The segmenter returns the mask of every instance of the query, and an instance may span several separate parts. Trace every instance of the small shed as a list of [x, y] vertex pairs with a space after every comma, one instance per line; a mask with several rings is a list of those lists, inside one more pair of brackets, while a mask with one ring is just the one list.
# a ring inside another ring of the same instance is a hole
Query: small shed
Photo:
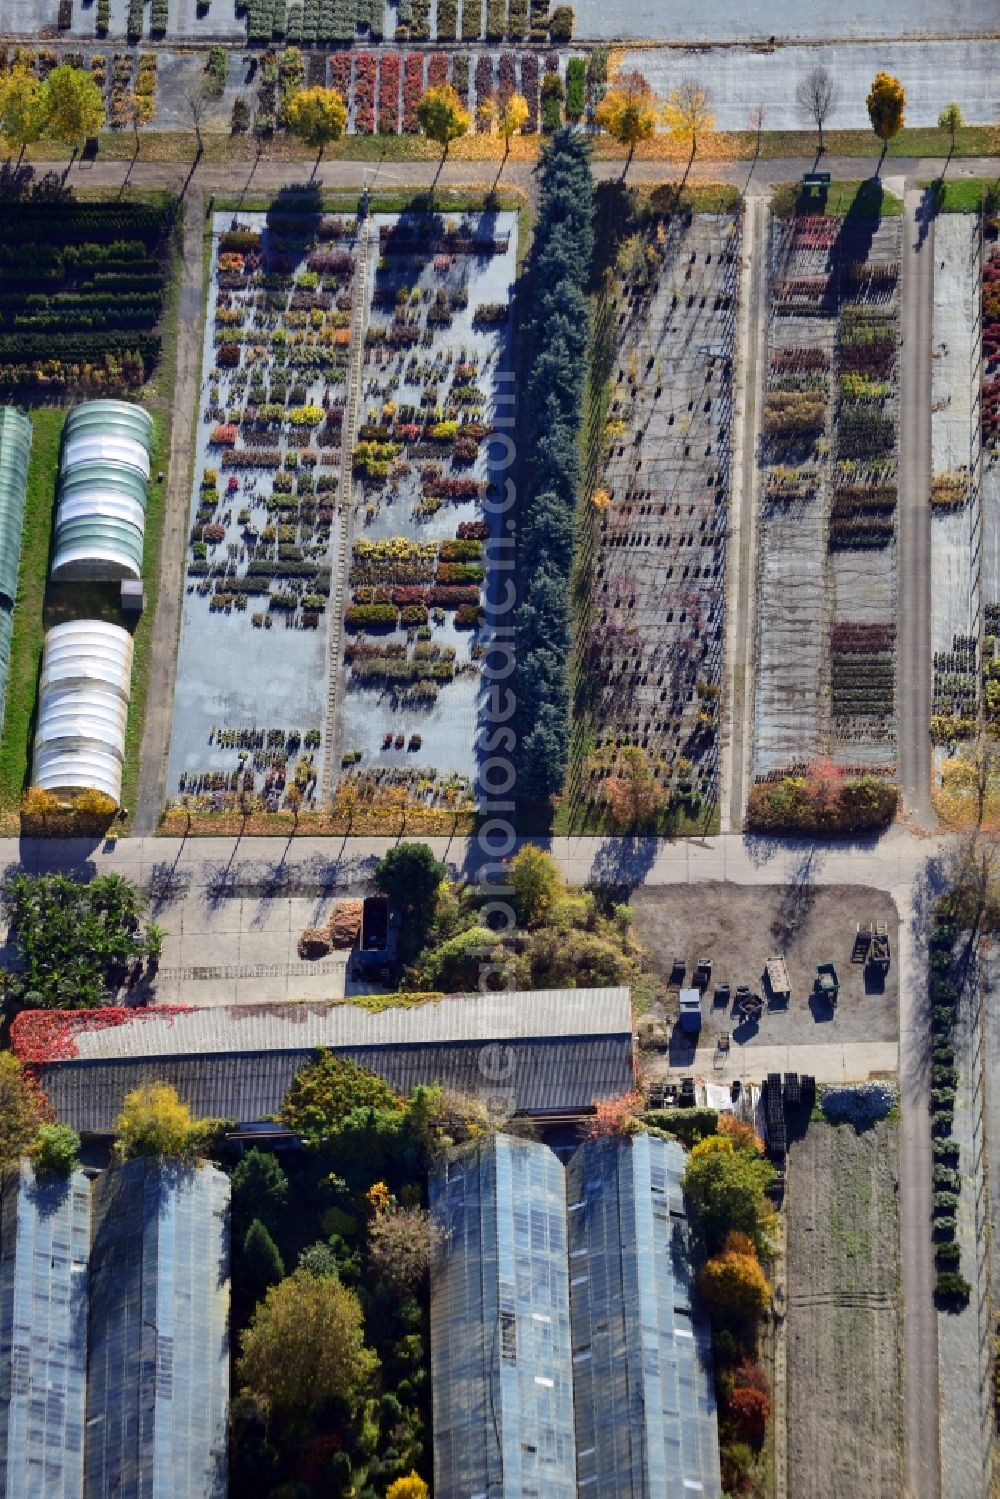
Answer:
[[701, 1001], [701, 991], [695, 987], [680, 990], [679, 1000], [680, 1008], [680, 1027], [683, 1032], [691, 1034], [699, 1034], [702, 1024]]
[[124, 615], [137, 617], [142, 614], [144, 603], [144, 587], [141, 580], [123, 579], [120, 585], [120, 607]]

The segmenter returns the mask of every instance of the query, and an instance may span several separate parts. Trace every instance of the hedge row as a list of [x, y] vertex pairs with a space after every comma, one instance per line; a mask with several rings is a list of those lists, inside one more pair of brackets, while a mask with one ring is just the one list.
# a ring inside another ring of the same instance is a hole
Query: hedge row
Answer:
[[745, 821], [746, 831], [761, 833], [807, 834], [836, 837], [883, 831], [894, 820], [898, 802], [898, 788], [873, 775], [864, 775], [844, 782], [833, 792], [823, 781], [800, 775], [787, 775], [776, 780], [758, 782], [750, 788]]
[[952, 1035], [962, 988], [954, 951], [960, 935], [957, 926], [944, 918], [939, 908], [931, 929], [929, 994], [931, 1009], [931, 1077], [930, 1102], [934, 1163], [932, 1181], [934, 1190], [932, 1231], [937, 1272], [935, 1296], [941, 1307], [960, 1307], [967, 1302], [972, 1289], [959, 1272], [961, 1249], [955, 1241], [961, 1186], [959, 1143], [951, 1138], [958, 1079]]
[[525, 391], [524, 424], [531, 461], [520, 517], [518, 560], [522, 586], [516, 617], [518, 730], [517, 791], [521, 801], [544, 805], [561, 789], [569, 759], [569, 693], [566, 669], [570, 646], [569, 587], [573, 554], [575, 510], [580, 478], [579, 446], [588, 334], [587, 286], [593, 247], [593, 185], [588, 144], [582, 137], [563, 128], [555, 133], [542, 158], [539, 215], [529, 275], [529, 315], [523, 346], [535, 350]]

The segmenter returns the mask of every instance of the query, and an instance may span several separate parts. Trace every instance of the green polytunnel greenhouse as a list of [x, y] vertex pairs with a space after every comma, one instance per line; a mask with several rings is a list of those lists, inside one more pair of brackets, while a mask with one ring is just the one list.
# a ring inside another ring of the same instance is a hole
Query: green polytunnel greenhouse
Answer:
[[13, 629], [13, 607], [16, 594], [32, 429], [30, 420], [14, 408], [0, 406], [0, 723], [2, 723]]
[[52, 579], [111, 581], [141, 578], [145, 521], [153, 421], [146, 411], [132, 404], [112, 399], [83, 403], [72, 410], [66, 420], [62, 447], [52, 569]]

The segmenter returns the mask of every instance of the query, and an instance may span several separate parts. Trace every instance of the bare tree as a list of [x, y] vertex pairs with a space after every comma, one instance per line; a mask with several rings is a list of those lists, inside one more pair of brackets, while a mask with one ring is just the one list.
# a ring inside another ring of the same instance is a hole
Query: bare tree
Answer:
[[201, 126], [211, 101], [211, 94], [206, 77], [199, 77], [185, 91], [185, 102], [195, 130], [198, 158], [202, 155], [204, 150], [201, 130]]
[[748, 129], [755, 133], [755, 158], [760, 155], [762, 134], [767, 114], [764, 104], [758, 104], [748, 112], [747, 121]]
[[818, 131], [818, 155], [824, 153], [823, 126], [837, 104], [839, 92], [837, 84], [831, 73], [825, 67], [819, 66], [810, 70], [797, 84], [795, 96], [800, 112], [815, 123]]

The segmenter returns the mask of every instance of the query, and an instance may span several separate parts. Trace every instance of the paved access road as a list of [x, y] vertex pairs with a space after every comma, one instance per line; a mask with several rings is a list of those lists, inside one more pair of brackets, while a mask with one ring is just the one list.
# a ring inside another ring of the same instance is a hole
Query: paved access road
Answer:
[[[253, 196], [308, 179], [311, 161], [262, 161], [252, 167], [247, 163], [185, 163], [102, 161], [72, 168], [67, 179], [69, 187], [121, 187], [127, 173], [130, 187], [180, 190], [189, 181], [204, 192], [233, 196], [248, 186]], [[454, 158], [440, 169], [435, 161], [390, 161], [376, 171], [374, 163], [345, 159], [321, 163], [314, 180], [324, 188], [360, 189], [364, 182], [389, 192], [438, 186], [483, 190], [492, 187], [498, 163], [493, 160], [482, 162]], [[814, 166], [813, 156], [730, 162], [695, 161], [688, 180], [731, 183], [745, 189], [792, 181]], [[947, 163], [944, 158], [891, 157], [883, 163], [883, 180], [891, 184], [891, 179], [929, 181], [947, 168], [949, 177], [994, 177], [998, 168], [996, 157], [965, 158]], [[839, 180], [857, 180], [871, 175], [878, 159], [874, 148], [872, 157], [823, 156], [823, 168]], [[663, 183], [679, 178], [683, 166], [673, 161], [634, 161], [627, 172], [630, 183]], [[534, 163], [509, 162], [504, 166], [500, 187], [519, 188], [533, 199], [538, 189]], [[620, 159], [594, 159], [593, 173], [596, 180], [620, 180], [623, 163]], [[32, 163], [37, 176], [48, 170], [61, 176], [66, 170], [66, 162]]]

